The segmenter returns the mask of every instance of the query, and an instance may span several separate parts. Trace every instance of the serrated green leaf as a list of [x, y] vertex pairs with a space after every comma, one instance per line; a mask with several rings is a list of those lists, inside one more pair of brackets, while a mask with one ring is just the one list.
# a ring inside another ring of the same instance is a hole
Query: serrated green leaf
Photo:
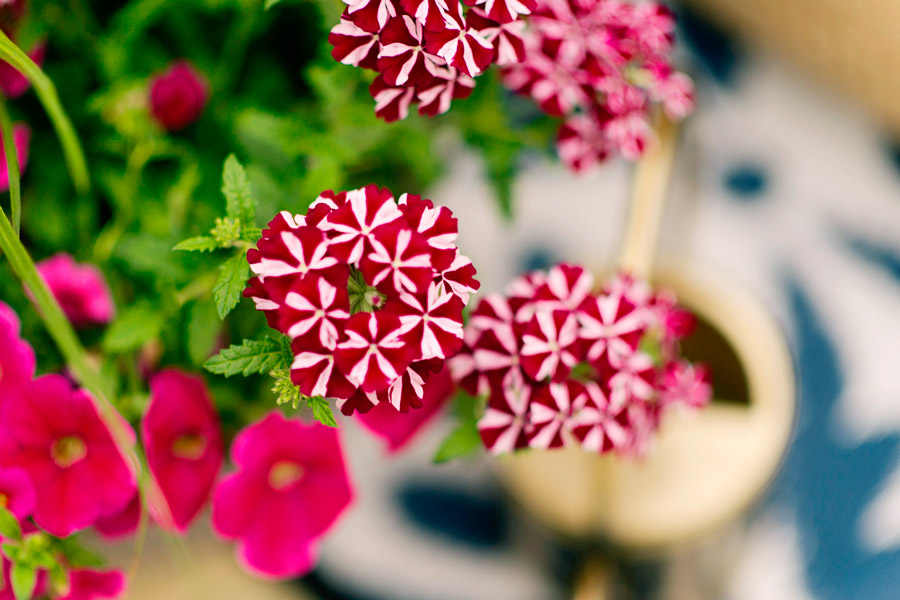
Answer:
[[474, 421], [463, 423], [460, 427], [453, 431], [444, 441], [437, 452], [433, 460], [436, 463], [442, 463], [473, 454], [481, 445], [481, 439]]
[[312, 409], [314, 418], [323, 425], [336, 428], [338, 426], [330, 404], [327, 399], [317, 395], [317, 397], [306, 397], [306, 406]]
[[252, 191], [249, 179], [245, 170], [233, 154], [228, 156], [224, 164], [222, 178], [223, 182], [222, 191], [226, 199], [226, 209], [228, 217], [239, 220], [243, 224], [252, 225], [255, 217], [255, 203], [252, 197]]
[[163, 315], [146, 304], [140, 304], [127, 309], [120, 314], [105, 333], [102, 342], [103, 349], [109, 353], [120, 353], [136, 349], [142, 346], [147, 342], [159, 336], [165, 320]]
[[275, 370], [288, 368], [290, 363], [286, 364], [283, 356], [280, 342], [270, 339], [261, 340], [244, 340], [241, 345], [232, 345], [207, 361], [203, 367], [210, 372], [228, 377], [239, 374], [246, 376], [259, 373], [267, 374]]
[[220, 267], [220, 275], [213, 288], [213, 295], [220, 318], [224, 319], [234, 308], [239, 302], [244, 289], [250, 276], [250, 269], [246, 259], [245, 253], [241, 252], [227, 260]]
[[0, 506], [0, 536], [7, 539], [18, 541], [22, 541], [22, 532], [20, 524], [17, 518], [4, 506]]
[[196, 237], [188, 238], [177, 244], [173, 249], [175, 251], [196, 251], [205, 252], [214, 250], [218, 248], [216, 240], [208, 236], [198, 236]]
[[186, 344], [189, 357], [194, 364], [201, 365], [209, 358], [214, 348], [217, 337], [222, 327], [216, 307], [211, 301], [197, 301], [190, 306], [187, 316]]
[[34, 566], [18, 562], [13, 565], [11, 571], [11, 586], [16, 600], [31, 600], [33, 595], [37, 579], [37, 572]]

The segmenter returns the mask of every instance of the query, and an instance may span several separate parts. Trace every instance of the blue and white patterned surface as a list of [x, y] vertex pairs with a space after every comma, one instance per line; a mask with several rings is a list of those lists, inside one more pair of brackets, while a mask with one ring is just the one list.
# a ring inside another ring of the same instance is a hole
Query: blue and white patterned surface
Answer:
[[[900, 597], [900, 168], [900, 152], [887, 144], [887, 135], [858, 112], [769, 55], [744, 53], [701, 23], [689, 19], [685, 22], [699, 85], [699, 110], [686, 127], [661, 249], [709, 265], [762, 298], [785, 327], [798, 364], [801, 404], [796, 439], [765, 503], [748, 520], [726, 535], [727, 561], [696, 560], [697, 570], [712, 569], [715, 582], [694, 593], [670, 590], [671, 576], [662, 565], [635, 565], [636, 580], [667, 597], [742, 600], [880, 600]], [[351, 428], [352, 463], [361, 494], [356, 508], [325, 546], [322, 566], [311, 580], [325, 597], [406, 600], [549, 600], [566, 597], [571, 551], [552, 542], [508, 506], [486, 463], [432, 467], [428, 462], [444, 430], [429, 432], [398, 460], [386, 462], [377, 443]], [[562, 259], [598, 266], [611, 263], [625, 214], [630, 169], [616, 163], [580, 179], [535, 157], [526, 165], [514, 191], [518, 217], [510, 226], [499, 221], [477, 160], [461, 153], [444, 182], [430, 196], [451, 206], [461, 219], [461, 244], [478, 266], [487, 290], [497, 290], [517, 271]]]

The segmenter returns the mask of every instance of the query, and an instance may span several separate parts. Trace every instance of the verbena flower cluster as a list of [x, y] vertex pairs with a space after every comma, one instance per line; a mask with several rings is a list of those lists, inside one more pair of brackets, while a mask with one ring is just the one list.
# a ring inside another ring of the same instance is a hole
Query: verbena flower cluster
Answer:
[[558, 133], [557, 147], [561, 160], [572, 170], [581, 171], [617, 153], [628, 159], [639, 158], [652, 137], [651, 116], [655, 104], [661, 105], [669, 119], [678, 120], [687, 115], [693, 108], [693, 88], [691, 80], [672, 66], [675, 18], [667, 8], [654, 2], [626, 2], [619, 0], [537, 0], [537, 6], [529, 18], [524, 37], [524, 58], [504, 69], [504, 83], [512, 90], [531, 97], [546, 114], [564, 119]]
[[417, 195], [402, 194], [396, 201], [389, 190], [371, 186], [346, 192], [324, 192], [303, 216], [282, 212], [270, 222], [256, 248], [249, 251], [248, 260], [254, 275], [245, 292], [266, 315], [269, 325], [291, 338], [294, 356], [290, 378], [304, 395], [334, 398], [344, 414], [363, 413], [381, 402], [388, 402], [401, 413], [419, 407], [434, 374], [462, 347], [464, 306], [478, 286], [473, 265], [456, 247], [457, 223], [449, 210]]
[[376, 104], [376, 115], [389, 122], [407, 117], [410, 107], [417, 104], [420, 114], [432, 116], [448, 112], [452, 100], [466, 98], [475, 86], [474, 78], [491, 64], [510, 65], [522, 59], [524, 50], [522, 35], [524, 24], [521, 18], [532, 10], [535, 0], [465, 0], [466, 11], [458, 0], [345, 0], [347, 6], [339, 24], [332, 29], [328, 41], [334, 46], [333, 57], [342, 63], [374, 70], [380, 73], [369, 88]]
[[676, 306], [670, 294], [652, 292], [645, 282], [620, 274], [597, 293], [592, 276], [581, 267], [563, 264], [545, 272], [534, 272], [513, 280], [505, 295], [486, 295], [472, 312], [466, 331], [466, 349], [449, 363], [456, 381], [472, 395], [487, 395], [487, 409], [477, 425], [485, 445], [492, 453], [504, 453], [527, 447], [545, 449], [577, 444], [589, 452], [641, 453], [660, 422], [661, 413], [672, 406], [702, 407], [712, 396], [705, 369], [680, 358], [678, 341], [694, 329], [693, 315]]

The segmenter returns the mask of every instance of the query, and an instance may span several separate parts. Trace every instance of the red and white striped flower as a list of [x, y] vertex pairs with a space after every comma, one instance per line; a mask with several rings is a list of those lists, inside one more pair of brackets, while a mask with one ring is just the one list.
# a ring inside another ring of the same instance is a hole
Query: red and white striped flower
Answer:
[[457, 295], [443, 292], [438, 284], [432, 283], [425, 295], [401, 294], [398, 303], [393, 306], [393, 312], [399, 316], [404, 341], [418, 348], [423, 360], [435, 358], [443, 359], [455, 354], [461, 349], [463, 341], [463, 302]]
[[649, 313], [645, 305], [635, 303], [634, 299], [628, 297], [626, 288], [620, 288], [612, 293], [586, 299], [579, 308], [577, 315], [580, 324], [579, 337], [586, 342], [586, 359], [593, 363], [606, 356], [609, 363], [615, 368], [619, 368], [627, 357], [634, 353], [648, 324]]
[[566, 310], [537, 310], [533, 318], [523, 327], [521, 354], [522, 369], [530, 376], [539, 382], [549, 378], [554, 381], [560, 381], [566, 378], [569, 372], [579, 361], [578, 322], [574, 314]]
[[381, 48], [378, 54], [377, 68], [384, 78], [385, 83], [392, 86], [403, 86], [411, 82], [415, 84], [430, 80], [437, 65], [431, 55], [425, 52], [423, 44], [423, 26], [409, 15], [403, 14], [391, 19], [380, 33]]
[[416, 86], [391, 86], [386, 83], [383, 76], [378, 76], [369, 87], [370, 93], [375, 101], [375, 114], [387, 122], [391, 122], [404, 119], [408, 116], [410, 108], [416, 100]]
[[386, 390], [390, 384], [402, 375], [414, 356], [412, 349], [403, 342], [400, 320], [396, 315], [380, 311], [371, 313], [358, 313], [345, 322], [343, 340], [338, 344], [334, 354], [335, 360], [350, 382], [365, 392], [375, 392]]
[[479, 7], [483, 10], [485, 15], [489, 18], [499, 23], [507, 23], [515, 21], [522, 16], [529, 15], [534, 9], [537, 3], [535, 0], [467, 0], [466, 4]]
[[456, 220], [450, 211], [418, 196], [404, 195], [400, 206], [388, 190], [369, 186], [346, 192], [322, 192], [304, 216], [282, 212], [273, 219], [247, 257], [256, 276], [250, 280], [244, 295], [252, 298], [271, 326], [292, 339], [291, 379], [303, 395], [334, 398], [342, 412], [364, 411], [381, 402], [389, 402], [402, 412], [423, 406], [426, 399], [443, 394], [429, 389], [432, 374], [443, 369], [445, 359], [451, 358], [463, 347], [463, 308], [478, 285], [472, 263], [460, 255], [456, 244]]
[[570, 433], [572, 425], [572, 418], [575, 407], [584, 402], [584, 386], [576, 382], [569, 381], [565, 383], [552, 383], [546, 386], [541, 386], [535, 391], [530, 404], [529, 418], [531, 427], [528, 445], [533, 448], [545, 449], [561, 447], [567, 443], [566, 436]]
[[345, 320], [349, 318], [349, 302], [346, 289], [337, 288], [323, 278], [306, 278], [297, 283], [291, 292], [287, 294], [284, 305], [288, 310], [283, 310], [284, 325], [287, 335], [293, 339], [312, 332], [318, 336], [319, 341], [324, 348], [331, 350], [335, 348], [339, 335], [339, 328]]
[[360, 269], [372, 286], [380, 286], [384, 282], [399, 293], [422, 293], [426, 291], [434, 275], [429, 247], [424, 238], [406, 225], [397, 223], [380, 229], [371, 239], [371, 251], [364, 256], [360, 262]]
[[466, 75], [473, 77], [481, 73], [491, 62], [493, 58], [493, 46], [476, 30], [467, 24], [462, 12], [461, 5], [456, 1], [455, 6], [451, 5], [449, 11], [445, 13], [445, 28], [437, 31], [426, 31], [425, 40], [428, 51], [442, 58], [448, 65], [457, 69]]
[[608, 399], [599, 384], [595, 382], [588, 382], [585, 387], [585, 401], [582, 406], [576, 408], [571, 421], [572, 434], [580, 442], [583, 449], [590, 452], [599, 454], [616, 449], [625, 448], [629, 440], [629, 434], [625, 427], [617, 420], [618, 413], [613, 411]]
[[350, 19], [342, 17], [340, 22], [332, 29], [329, 35], [329, 43], [333, 45], [332, 55], [335, 60], [347, 65], [374, 69], [377, 65], [377, 58], [379, 51], [379, 29], [374, 29], [370, 31], [364, 29]]
[[387, 189], [380, 189], [375, 186], [368, 186], [359, 192], [349, 196], [346, 203], [328, 215], [321, 225], [322, 230], [334, 234], [329, 240], [332, 254], [342, 260], [351, 263], [357, 263], [363, 256], [364, 252], [371, 248], [377, 230], [402, 218], [402, 213]]
[[[659, 425], [662, 412], [675, 405], [699, 407], [708, 402], [711, 392], [706, 370], [679, 357], [679, 341], [691, 328], [678, 326], [690, 320], [669, 292], [653, 293], [645, 282], [623, 274], [613, 278], [603, 289], [595, 290], [592, 276], [580, 266], [562, 264], [546, 272], [535, 272], [516, 278], [507, 288], [507, 295], [486, 295], [472, 312], [463, 333], [464, 348], [448, 362], [455, 382], [472, 395], [487, 395], [489, 405], [479, 426], [485, 446], [493, 453], [510, 452], [527, 444], [534, 448], [556, 448], [572, 441], [592, 453], [617, 452], [625, 454], [641, 454]], [[666, 321], [676, 313], [678, 334], [669, 333]]]
[[440, 273], [437, 277], [437, 281], [443, 286], [444, 290], [453, 293], [458, 296], [467, 304], [471, 295], [475, 293], [481, 285], [475, 278], [476, 270], [470, 259], [457, 251], [456, 255], [449, 267]]
[[346, 14], [355, 22], [365, 29], [371, 31], [384, 28], [390, 18], [397, 16], [397, 10], [393, 0], [343, 0], [347, 5]]
[[483, 442], [488, 451], [494, 454], [508, 453], [521, 448], [527, 447], [526, 429], [529, 424], [530, 398], [531, 392], [531, 386], [518, 386], [492, 390], [485, 412], [478, 422], [477, 427]]
[[[510, 66], [522, 62], [526, 54], [524, 35], [527, 23], [523, 20], [500, 21], [489, 17], [478, 9], [472, 9], [469, 14], [469, 24], [483, 36], [492, 46], [494, 50], [493, 62], [500, 66]], [[493, 2], [493, 6], [501, 6], [501, 2]]]
[[402, 194], [398, 200], [398, 204], [403, 212], [408, 224], [426, 240], [431, 250], [431, 261], [435, 269], [442, 271], [451, 265], [457, 254], [456, 242], [458, 235], [458, 225], [450, 210], [443, 206], [435, 207], [432, 201], [423, 198], [419, 195]]
[[[672, 68], [674, 20], [668, 9], [653, 1], [634, 3], [615, 0], [538, 0], [524, 32], [524, 55], [504, 71], [504, 84], [518, 93], [532, 97], [545, 113], [566, 119], [558, 134], [558, 149], [563, 162], [573, 170], [582, 171], [616, 153], [633, 160], [643, 154], [653, 137], [649, 122], [656, 105], [661, 105], [670, 118], [679, 119], [687, 115], [693, 106], [690, 78]], [[480, 30], [493, 33], [489, 28], [479, 25]], [[489, 11], [488, 17], [503, 22]]]
[[445, 113], [449, 110], [452, 100], [457, 99], [463, 99], [469, 96], [473, 90], [475, 85], [474, 79], [452, 67], [434, 69], [434, 79], [418, 88], [417, 97], [419, 104], [419, 113], [423, 115], [434, 116]]

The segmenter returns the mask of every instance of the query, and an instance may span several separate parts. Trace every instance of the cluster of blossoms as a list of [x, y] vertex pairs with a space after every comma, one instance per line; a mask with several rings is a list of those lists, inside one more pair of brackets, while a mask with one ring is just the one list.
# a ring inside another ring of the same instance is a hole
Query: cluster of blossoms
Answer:
[[475, 86], [474, 78], [494, 63], [502, 66], [514, 64], [522, 59], [524, 51], [522, 36], [525, 24], [521, 18], [533, 9], [535, 0], [464, 0], [468, 8], [464, 11], [460, 0], [345, 0], [347, 7], [339, 23], [332, 30], [328, 40], [334, 47], [332, 54], [335, 59], [345, 64], [371, 69], [380, 73], [369, 88], [376, 104], [376, 115], [388, 122], [406, 118], [411, 106], [418, 104], [419, 114], [431, 116], [445, 113], [453, 100], [467, 97]]
[[680, 358], [678, 341], [693, 330], [693, 315], [676, 306], [670, 294], [654, 294], [644, 282], [620, 274], [597, 293], [592, 276], [581, 267], [562, 264], [546, 272], [533, 272], [511, 282], [506, 295], [486, 295], [472, 312], [466, 331], [466, 349], [449, 363], [455, 379], [470, 394], [488, 396], [487, 408], [478, 425], [484, 444], [492, 453], [504, 453], [527, 447], [544, 449], [576, 444], [590, 452], [641, 453], [644, 449], [666, 408], [677, 405], [701, 408], [712, 396], [705, 370]]
[[[165, 369], [150, 376], [150, 398], [140, 423], [140, 436], [151, 481], [143, 497], [137, 486], [137, 467], [128, 447], [138, 440], [130, 425], [118, 416], [102, 415], [94, 397], [62, 375], [51, 374], [35, 377], [35, 354], [21, 335], [19, 322], [12, 309], [0, 302], [0, 505], [18, 521], [24, 540], [2, 539], [0, 598], [11, 598], [11, 567], [16, 560], [31, 561], [37, 571], [31, 597], [59, 600], [87, 600], [122, 597], [126, 580], [120, 571], [88, 569], [70, 563], [64, 546], [53, 541], [90, 528], [108, 539], [135, 533], [144, 509], [161, 529], [184, 534], [212, 500], [213, 526], [220, 537], [237, 541], [241, 562], [253, 571], [271, 577], [297, 576], [312, 568], [318, 541], [350, 504], [353, 495], [336, 431], [318, 424], [308, 425], [275, 412], [238, 433], [230, 451], [237, 471], [220, 479], [226, 451], [217, 411], [202, 379], [175, 369]], [[26, 554], [29, 547], [49, 548], [66, 579]]]
[[557, 147], [561, 159], [571, 170], [582, 171], [616, 153], [628, 159], [639, 158], [652, 136], [651, 115], [654, 104], [659, 104], [670, 119], [679, 120], [693, 109], [693, 88], [691, 80], [672, 66], [675, 18], [665, 7], [654, 2], [633, 3], [620, 0], [537, 0], [537, 6], [529, 18], [524, 37], [524, 59], [504, 69], [504, 85], [517, 92], [532, 97], [545, 113], [564, 119], [558, 134]]
[[272, 220], [255, 249], [251, 249], [247, 257], [254, 275], [244, 293], [255, 301], [257, 308], [265, 313], [270, 326], [291, 338], [294, 358], [290, 379], [305, 396], [334, 398], [344, 414], [365, 413], [374, 406], [386, 402], [402, 413], [422, 406], [426, 392], [443, 369], [444, 361], [457, 353], [463, 345], [463, 309], [478, 286], [473, 265], [456, 247], [457, 223], [449, 210], [419, 196], [404, 194], [396, 201], [388, 190], [372, 186], [341, 193], [324, 192], [302, 216], [282, 212]]

